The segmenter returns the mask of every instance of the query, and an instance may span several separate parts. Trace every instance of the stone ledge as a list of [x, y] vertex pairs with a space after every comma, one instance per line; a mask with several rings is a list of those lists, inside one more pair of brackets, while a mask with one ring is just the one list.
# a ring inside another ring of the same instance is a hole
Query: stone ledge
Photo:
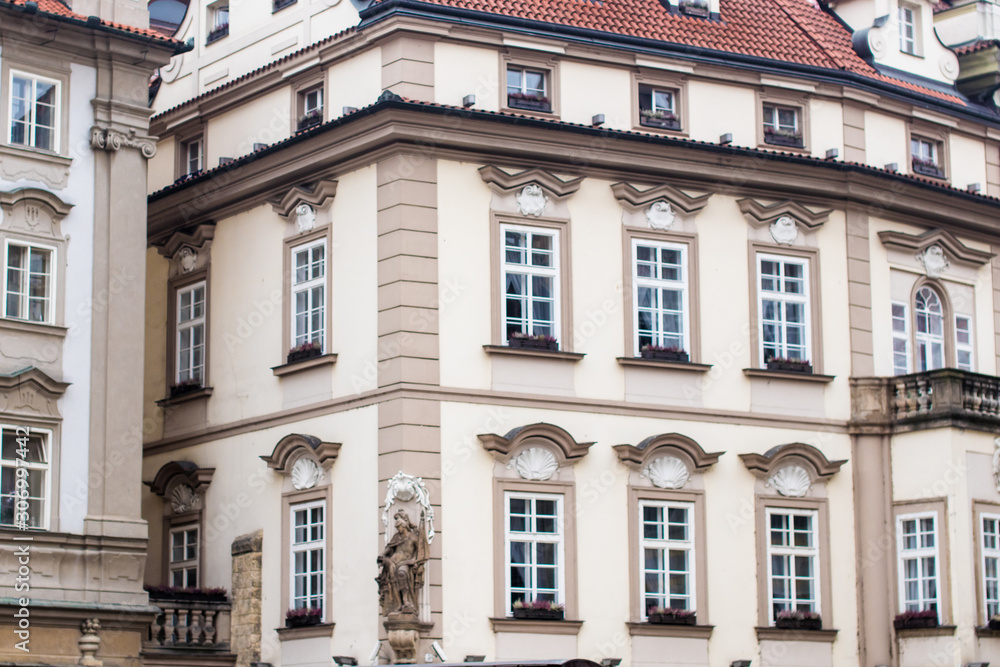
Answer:
[[577, 362], [583, 359], [586, 354], [580, 353], [574, 353], [557, 350], [546, 350], [527, 348], [513, 348], [503, 345], [484, 345], [483, 348], [487, 354], [494, 355], [505, 355], [562, 361]]
[[918, 628], [898, 629], [895, 631], [897, 638], [901, 639], [925, 637], [950, 636], [954, 635], [956, 631], [956, 625], [941, 625], [931, 628]]
[[335, 625], [334, 623], [322, 623], [316, 625], [297, 627], [292, 627], [276, 628], [280, 642], [317, 637], [332, 637]]
[[777, 371], [764, 369], [746, 368], [742, 370], [746, 377], [753, 378], [787, 380], [820, 383], [831, 383], [835, 378], [835, 376], [811, 373], [802, 373], [791, 371]]
[[783, 642], [794, 641], [833, 643], [835, 640], [839, 630], [833, 629], [809, 630], [791, 629], [772, 627], [755, 627], [758, 641], [779, 641]]
[[627, 622], [630, 636], [678, 637], [709, 639], [715, 626], [709, 625], [656, 624], [645, 622]]
[[276, 366], [271, 368], [274, 375], [280, 377], [303, 371], [320, 366], [331, 365], [336, 363], [338, 356], [336, 353], [329, 353], [312, 358]]
[[584, 621], [560, 620], [530, 620], [507, 618], [490, 618], [491, 625], [494, 632], [531, 633], [544, 634], [577, 635]]
[[625, 367], [640, 367], [658, 369], [663, 369], [702, 373], [709, 371], [713, 365], [690, 362], [680, 362], [632, 357], [617, 357], [618, 364]]

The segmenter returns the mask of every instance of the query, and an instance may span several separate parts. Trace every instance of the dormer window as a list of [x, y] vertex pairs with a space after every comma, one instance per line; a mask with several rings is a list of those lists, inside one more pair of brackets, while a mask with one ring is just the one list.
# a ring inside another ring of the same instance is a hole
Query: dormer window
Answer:
[[544, 70], [510, 65], [507, 69], [507, 104], [509, 108], [550, 113], [552, 109], [551, 102], [548, 96], [548, 82], [549, 72]]
[[917, 55], [917, 38], [918, 8], [911, 5], [900, 4], [898, 10], [899, 33], [900, 43], [900, 51], [912, 55]]
[[911, 164], [913, 173], [936, 178], [946, 178], [942, 168], [940, 143], [934, 140], [916, 135], [911, 135]]
[[764, 143], [774, 145], [799, 148], [804, 146], [800, 120], [800, 109], [796, 107], [771, 104], [763, 104], [763, 119]]
[[639, 93], [640, 125], [650, 127], [672, 130], [679, 130], [681, 125], [676, 112], [677, 90], [639, 85]]

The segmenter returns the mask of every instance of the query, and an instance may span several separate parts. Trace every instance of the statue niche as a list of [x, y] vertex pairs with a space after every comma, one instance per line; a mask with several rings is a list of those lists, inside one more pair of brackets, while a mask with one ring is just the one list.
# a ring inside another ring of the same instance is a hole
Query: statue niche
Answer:
[[394, 515], [396, 531], [378, 558], [380, 573], [376, 580], [379, 585], [380, 605], [384, 615], [391, 618], [408, 617], [415, 618], [418, 612], [419, 592], [423, 589], [425, 564], [429, 558], [429, 546], [426, 534], [424, 513], [422, 511], [419, 525], [414, 525], [405, 510], [399, 509]]

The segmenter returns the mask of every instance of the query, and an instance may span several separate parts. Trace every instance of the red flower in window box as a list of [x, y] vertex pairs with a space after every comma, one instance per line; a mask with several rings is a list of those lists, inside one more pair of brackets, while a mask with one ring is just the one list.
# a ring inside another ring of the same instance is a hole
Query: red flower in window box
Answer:
[[808, 360], [777, 357], [773, 357], [766, 362], [767, 370], [778, 371], [792, 372], [810, 374], [813, 372], [811, 364]]
[[286, 627], [301, 627], [319, 625], [322, 621], [322, 609], [315, 607], [305, 607], [307, 608], [289, 609], [286, 613], [286, 617], [285, 621]]
[[917, 611], [908, 611], [897, 615], [894, 619], [894, 627], [898, 630], [907, 629], [936, 628], [939, 624], [937, 612], [931, 609]]
[[322, 352], [322, 346], [317, 342], [313, 341], [309, 341], [293, 347], [289, 351], [285, 362], [290, 364], [321, 356]]
[[687, 625], [696, 625], [696, 612], [692, 610], [683, 609], [668, 607], [653, 607], [648, 610], [647, 614], [648, 622], [652, 624]]
[[767, 144], [801, 148], [804, 146], [803, 138], [801, 132], [795, 131], [778, 129], [771, 127], [764, 127], [764, 140]]
[[689, 354], [682, 348], [669, 346], [647, 345], [643, 345], [640, 351], [641, 357], [645, 359], [654, 359], [668, 361], [689, 362]]
[[558, 340], [552, 336], [544, 335], [531, 335], [521, 332], [512, 332], [508, 338], [508, 343], [509, 347], [514, 348], [547, 350], [558, 351]]
[[203, 384], [202, 379], [189, 379], [177, 383], [170, 387], [170, 397], [172, 398], [192, 392], [202, 388]]
[[542, 600], [527, 601], [521, 600], [516, 600], [512, 606], [513, 618], [518, 619], [545, 620], [563, 620], [564, 616], [564, 605]]
[[822, 629], [822, 621], [821, 616], [817, 613], [809, 611], [796, 611], [786, 610], [778, 613], [775, 619], [775, 626], [784, 629], [809, 630], [818, 630]]
[[514, 93], [508, 93], [507, 98], [509, 107], [518, 109], [540, 111], [547, 112], [551, 112], [551, 103], [548, 97], [540, 95], [516, 92]]

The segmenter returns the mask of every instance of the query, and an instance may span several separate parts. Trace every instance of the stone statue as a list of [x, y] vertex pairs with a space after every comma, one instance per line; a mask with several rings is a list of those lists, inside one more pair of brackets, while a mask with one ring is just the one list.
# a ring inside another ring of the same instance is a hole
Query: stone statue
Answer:
[[429, 548], [424, 525], [424, 516], [422, 512], [419, 527], [412, 524], [406, 512], [400, 508], [394, 515], [396, 531], [378, 559], [381, 569], [377, 581], [379, 585], [380, 603], [383, 615], [416, 615], [418, 595], [423, 586], [425, 564], [429, 557]]

